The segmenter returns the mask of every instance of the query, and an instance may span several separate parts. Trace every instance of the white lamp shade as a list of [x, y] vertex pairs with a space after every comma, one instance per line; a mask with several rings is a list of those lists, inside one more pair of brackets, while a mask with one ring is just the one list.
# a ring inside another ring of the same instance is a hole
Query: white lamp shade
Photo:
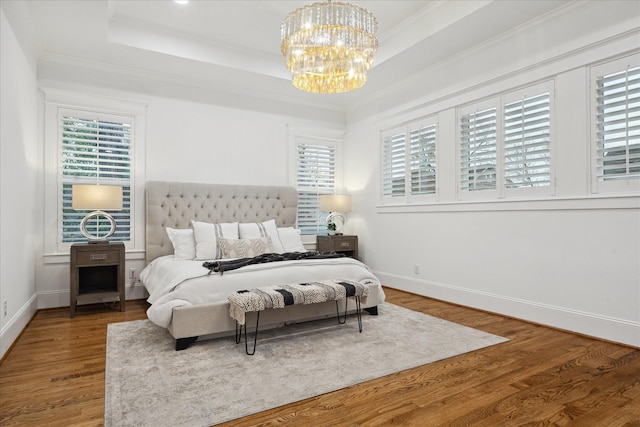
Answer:
[[319, 207], [320, 211], [325, 212], [351, 212], [351, 196], [346, 194], [339, 195], [319, 195]]
[[122, 187], [114, 185], [72, 185], [72, 208], [75, 210], [121, 210], [123, 205]]

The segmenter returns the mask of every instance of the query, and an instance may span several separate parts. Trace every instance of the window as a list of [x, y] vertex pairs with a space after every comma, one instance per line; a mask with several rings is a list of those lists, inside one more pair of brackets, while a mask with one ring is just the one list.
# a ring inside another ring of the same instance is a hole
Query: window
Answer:
[[413, 195], [436, 194], [436, 125], [429, 125], [410, 130], [409, 135], [410, 145], [409, 158], [410, 180], [410, 193]]
[[597, 66], [592, 69], [594, 115], [593, 120], [594, 125], [593, 136], [594, 142], [592, 176], [593, 190], [621, 190], [638, 188], [637, 180], [640, 176], [640, 68], [637, 55]]
[[388, 201], [410, 201], [437, 194], [437, 169], [436, 156], [437, 126], [434, 119], [424, 119], [398, 128], [385, 131], [381, 133], [382, 147], [382, 197]]
[[326, 220], [327, 212], [319, 212], [319, 195], [336, 193], [337, 171], [337, 141], [333, 141], [297, 136], [295, 140], [296, 160], [295, 184], [298, 191], [298, 227], [303, 235], [315, 235], [326, 232]]
[[460, 190], [465, 191], [473, 191], [487, 189], [496, 189], [497, 152], [497, 112], [496, 107], [485, 109], [479, 108], [462, 116], [461, 121], [460, 170]]
[[460, 125], [459, 168], [459, 199], [495, 198], [536, 193], [552, 194], [551, 139], [551, 104], [553, 97], [552, 83], [544, 83], [535, 86], [516, 91], [459, 109]]
[[405, 195], [405, 167], [406, 163], [405, 146], [405, 133], [396, 133], [393, 132], [383, 137], [383, 170], [382, 177], [383, 197], [396, 197]]
[[[79, 224], [89, 211], [72, 210], [72, 184], [104, 184], [121, 185], [123, 189], [123, 209], [119, 211], [108, 211], [114, 218], [117, 224], [116, 233], [108, 240], [119, 241], [129, 241], [131, 236], [131, 157], [133, 121], [130, 117], [96, 113], [78, 110], [58, 109], [59, 156], [60, 196], [59, 234], [63, 243], [85, 242], [86, 238], [81, 234]], [[87, 224], [87, 229], [93, 234], [104, 234], [109, 227], [106, 221], [95, 218]]]
[[550, 97], [549, 92], [508, 103], [504, 107], [504, 151], [503, 155], [504, 167], [504, 184], [507, 189], [533, 187], [551, 186], [550, 147]]

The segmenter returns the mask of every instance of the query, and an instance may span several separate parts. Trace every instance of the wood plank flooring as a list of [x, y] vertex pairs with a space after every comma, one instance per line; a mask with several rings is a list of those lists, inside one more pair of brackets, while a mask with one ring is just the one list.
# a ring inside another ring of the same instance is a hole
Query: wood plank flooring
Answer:
[[[387, 301], [402, 306], [509, 338], [509, 342], [409, 370], [230, 422], [222, 426], [390, 426], [467, 426], [640, 426], [640, 349], [625, 346], [581, 336], [386, 288]], [[106, 329], [108, 323], [145, 318], [146, 302], [127, 301], [127, 309], [124, 313], [100, 306], [81, 306], [75, 318], [69, 319], [68, 309], [39, 310], [0, 365], [0, 426], [99, 426], [103, 424]]]

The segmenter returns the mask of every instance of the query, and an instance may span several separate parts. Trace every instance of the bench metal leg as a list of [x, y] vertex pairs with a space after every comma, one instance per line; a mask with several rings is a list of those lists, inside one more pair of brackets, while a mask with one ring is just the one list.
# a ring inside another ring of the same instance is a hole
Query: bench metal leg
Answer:
[[237, 320], [235, 323], [235, 340], [236, 344], [239, 344], [241, 341], [242, 334], [242, 330], [244, 325], [239, 324]]
[[361, 333], [363, 328], [362, 325], [362, 318], [361, 301], [360, 297], [355, 297], [356, 303], [356, 310], [359, 328], [359, 332]]
[[240, 343], [242, 338], [242, 331], [244, 327], [245, 351], [247, 355], [254, 355], [256, 350], [258, 331], [259, 325], [260, 311], [257, 312], [256, 327], [254, 337], [253, 349], [250, 353], [248, 349], [247, 336], [247, 331], [246, 320], [244, 325], [239, 325], [237, 321], [236, 322], [235, 336], [236, 344]]
[[[356, 310], [359, 328], [359, 332], [362, 333], [362, 319], [361, 300], [359, 296], [355, 296]], [[338, 300], [336, 300], [336, 308], [338, 320], [339, 324], [345, 324], [347, 318], [348, 298], [345, 298], [345, 306], [344, 315], [341, 316], [338, 306]]]
[[348, 300], [349, 299], [345, 298], [345, 306], [344, 315], [341, 319], [341, 315], [339, 311], [338, 304], [338, 300], [336, 300], [336, 308], [337, 316], [339, 324], [344, 324], [346, 323], [347, 313]]
[[[256, 350], [259, 327], [260, 311], [257, 311], [256, 324], [253, 347], [251, 353], [248, 348], [247, 331], [246, 320], [244, 325], [240, 324], [236, 321], [235, 330], [235, 339], [237, 345], [242, 341], [243, 330], [244, 328], [244, 333], [245, 351], [247, 355], [254, 355]], [[359, 331], [361, 333], [363, 329], [362, 320], [361, 298], [357, 295], [355, 298], [356, 309]], [[345, 297], [345, 307], [344, 314], [341, 315], [339, 309], [338, 302], [336, 299], [336, 310], [339, 324], [345, 324], [347, 319], [348, 299]]]

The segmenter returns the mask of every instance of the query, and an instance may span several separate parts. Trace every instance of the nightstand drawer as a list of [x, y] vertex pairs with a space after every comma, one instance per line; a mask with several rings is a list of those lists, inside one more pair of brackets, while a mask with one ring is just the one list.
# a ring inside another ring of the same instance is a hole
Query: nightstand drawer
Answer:
[[88, 252], [83, 252], [79, 251], [76, 255], [76, 264], [79, 266], [95, 265], [114, 264], [118, 264], [120, 255], [119, 251], [103, 250], [104, 251]]
[[355, 250], [357, 247], [357, 240], [350, 236], [346, 237], [335, 236], [333, 239], [333, 246], [334, 250], [338, 251], [343, 250]]
[[358, 259], [358, 238], [354, 235], [318, 235], [316, 238], [317, 251], [324, 252], [332, 251], [342, 253], [353, 258]]

